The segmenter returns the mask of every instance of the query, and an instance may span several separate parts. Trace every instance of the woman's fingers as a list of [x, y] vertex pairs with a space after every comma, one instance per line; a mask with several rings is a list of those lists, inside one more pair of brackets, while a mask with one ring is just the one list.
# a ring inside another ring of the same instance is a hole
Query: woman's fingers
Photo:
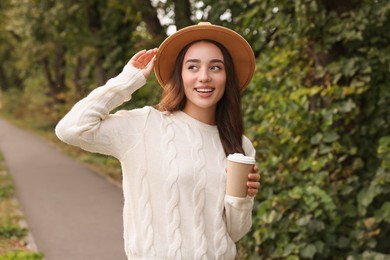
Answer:
[[258, 167], [256, 166], [254, 166], [252, 173], [249, 173], [248, 176], [248, 180], [247, 185], [248, 189], [247, 194], [252, 197], [256, 196], [259, 190], [260, 186], [260, 176], [258, 173]]
[[146, 52], [146, 50], [142, 50], [138, 52], [130, 59], [129, 63], [135, 67], [138, 68], [140, 65], [140, 60], [141, 56], [145, 54]]
[[257, 195], [258, 191], [257, 189], [248, 189], [247, 195], [251, 197], [255, 197]]
[[142, 50], [136, 53], [131, 59], [132, 60], [138, 60], [140, 57], [141, 56], [145, 53], [146, 53], [146, 52], [145, 48], [144, 50]]
[[252, 173], [258, 173], [259, 169], [257, 165], [255, 164], [252, 169]]
[[249, 182], [251, 181], [247, 182], [247, 185], [249, 189], [259, 189], [260, 185], [260, 183], [258, 182]]
[[248, 176], [248, 180], [251, 181], [258, 182], [260, 179], [260, 175], [257, 173], [249, 173]]
[[143, 73], [146, 79], [147, 78], [150, 76], [150, 75], [154, 66], [154, 62], [156, 58], [154, 55], [150, 61], [149, 59], [149, 63], [146, 66], [144, 70], [143, 68]]
[[155, 49], [150, 49], [152, 50], [149, 50], [143, 53], [139, 56], [138, 61], [143, 67], [147, 66], [148, 62], [149, 63], [156, 53]]
[[146, 50], [142, 50], [138, 52], [130, 59], [129, 63], [136, 68], [140, 70], [141, 70], [145, 77], [146, 78], [148, 78], [151, 73], [152, 69], [153, 69], [154, 63], [158, 49], [154, 48], [155, 49]]
[[148, 50], [142, 50], [137, 53], [130, 59], [130, 63], [135, 67], [139, 69], [143, 69], [147, 67], [149, 63], [153, 60], [153, 58], [156, 54], [158, 49], [156, 48]]

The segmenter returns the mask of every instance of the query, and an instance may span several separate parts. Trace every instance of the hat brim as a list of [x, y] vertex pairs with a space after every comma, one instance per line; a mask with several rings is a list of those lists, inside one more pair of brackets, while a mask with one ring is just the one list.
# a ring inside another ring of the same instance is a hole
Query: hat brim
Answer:
[[161, 86], [164, 87], [172, 76], [173, 71], [179, 52], [187, 45], [192, 42], [200, 40], [212, 40], [221, 43], [229, 52], [232, 57], [235, 69], [238, 79], [239, 86], [241, 91], [245, 89], [251, 80], [255, 70], [255, 59], [253, 51], [248, 42], [239, 34], [227, 28], [207, 23], [199, 23], [201, 24], [186, 27], [176, 32], [163, 41], [158, 50], [154, 68], [155, 74]]

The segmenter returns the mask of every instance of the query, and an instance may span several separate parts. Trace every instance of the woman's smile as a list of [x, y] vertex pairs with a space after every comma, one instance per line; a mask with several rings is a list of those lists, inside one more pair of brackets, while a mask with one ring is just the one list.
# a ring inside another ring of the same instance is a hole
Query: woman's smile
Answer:
[[202, 93], [210, 93], [214, 91], [214, 89], [212, 88], [202, 87], [198, 87], [200, 88], [195, 88], [196, 91]]
[[215, 89], [210, 87], [198, 87], [194, 89], [198, 94], [201, 98], [207, 98], [211, 97]]

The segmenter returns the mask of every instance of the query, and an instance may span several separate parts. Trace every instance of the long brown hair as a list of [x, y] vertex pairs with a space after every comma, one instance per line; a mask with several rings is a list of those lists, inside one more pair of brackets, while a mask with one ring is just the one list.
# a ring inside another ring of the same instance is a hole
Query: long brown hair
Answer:
[[[223, 55], [225, 63], [226, 79], [226, 86], [224, 94], [217, 104], [216, 115], [216, 122], [220, 138], [222, 144], [226, 155], [239, 152], [244, 153], [242, 146], [242, 137], [244, 132], [240, 90], [236, 73], [234, 68], [234, 64], [230, 54], [224, 46], [217, 42], [209, 40], [199, 40], [212, 43], [220, 49]], [[196, 41], [189, 44], [182, 49], [177, 58], [172, 76], [168, 82], [164, 87], [161, 100], [157, 107], [160, 111], [174, 112], [183, 109], [187, 100], [184, 91], [184, 86], [181, 73], [184, 57], [189, 48], [195, 43], [200, 41]]]

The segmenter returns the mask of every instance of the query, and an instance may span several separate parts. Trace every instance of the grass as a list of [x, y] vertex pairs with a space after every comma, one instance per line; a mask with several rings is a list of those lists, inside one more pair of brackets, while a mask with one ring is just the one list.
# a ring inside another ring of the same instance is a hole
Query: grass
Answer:
[[24, 219], [18, 203], [15, 197], [15, 189], [11, 177], [8, 172], [2, 155], [0, 152], [0, 260], [38, 260], [43, 259], [43, 253], [31, 251], [28, 247], [26, 237], [29, 231], [21, 224]]

